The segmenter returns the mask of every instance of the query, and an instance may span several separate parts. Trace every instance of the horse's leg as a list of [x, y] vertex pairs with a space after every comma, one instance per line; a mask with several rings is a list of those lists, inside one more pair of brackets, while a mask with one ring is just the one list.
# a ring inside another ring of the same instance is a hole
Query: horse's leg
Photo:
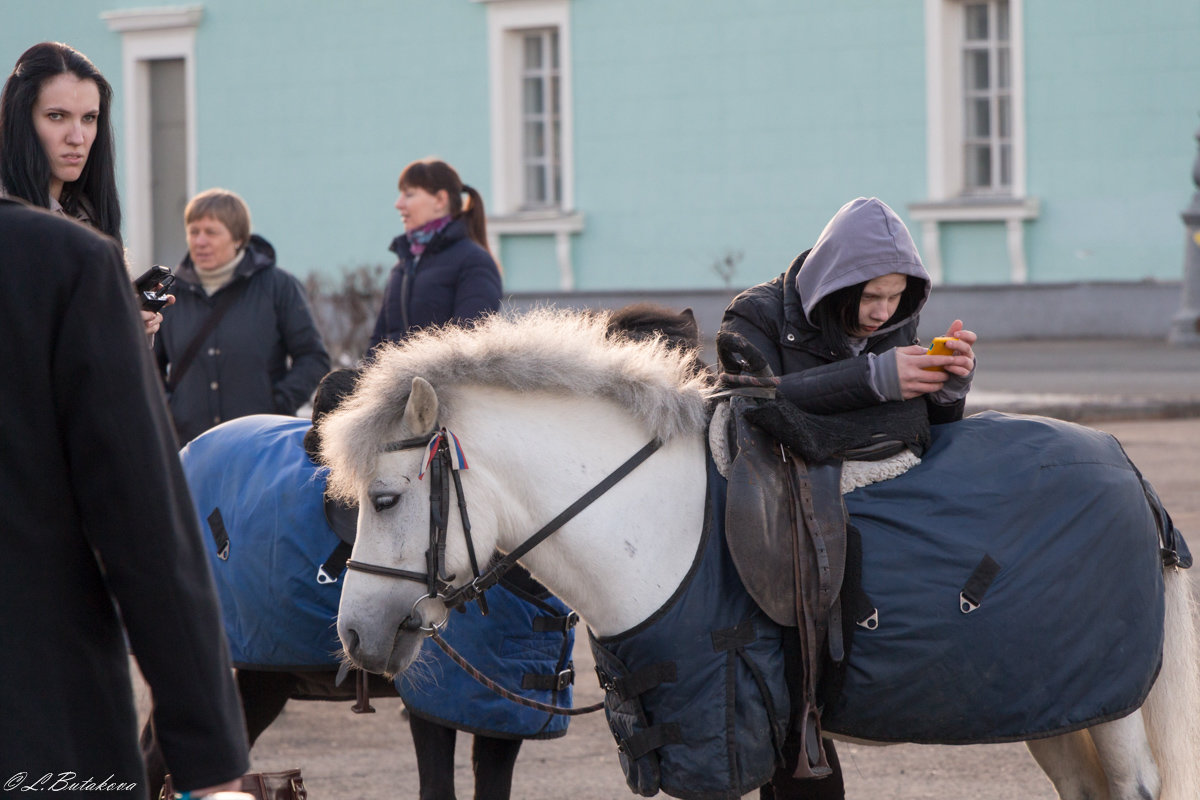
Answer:
[[1138, 710], [1125, 717], [1091, 727], [1089, 731], [1101, 764], [1107, 777], [1112, 800], [1156, 800], [1160, 797], [1161, 781], [1146, 734], [1142, 713]]
[[422, 718], [410, 711], [409, 720], [418, 768], [420, 800], [455, 800], [454, 775], [454, 756], [457, 731]]
[[472, 761], [475, 778], [475, 800], [509, 800], [515, 764], [522, 744], [522, 739], [505, 739], [476, 734], [473, 742]]
[[1185, 570], [1171, 568], [1164, 571], [1166, 609], [1162, 665], [1156, 681], [1142, 709], [1146, 731], [1162, 782], [1162, 800], [1193, 800], [1200, 797], [1200, 716], [1200, 632], [1197, 628], [1200, 612], [1191, 590], [1197, 569]]
[[289, 698], [295, 690], [298, 680], [296, 674], [284, 672], [237, 669], [235, 673], [245, 719], [249, 744], [253, 746], [256, 740], [280, 714]]
[[1110, 800], [1105, 775], [1092, 740], [1087, 731], [1078, 731], [1050, 738], [1027, 741], [1027, 746], [1035, 760], [1048, 777], [1062, 800]]

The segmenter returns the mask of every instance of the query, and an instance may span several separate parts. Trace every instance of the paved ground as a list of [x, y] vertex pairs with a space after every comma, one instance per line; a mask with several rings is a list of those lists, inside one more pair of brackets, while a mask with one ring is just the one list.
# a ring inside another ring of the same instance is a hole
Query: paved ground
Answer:
[[[1200, 547], [1200, 350], [1180, 350], [1155, 342], [1021, 342], [979, 347], [980, 368], [970, 409], [995, 408], [1079, 419], [1114, 434], [1158, 491], [1195, 552]], [[376, 715], [352, 715], [348, 703], [292, 702], [276, 725], [263, 736], [253, 754], [255, 770], [302, 767], [313, 800], [348, 798], [366, 800], [416, 797], [416, 768], [407, 727], [401, 718], [399, 700], [381, 700]], [[1022, 745], [1017, 744], [962, 747], [841, 745], [850, 800], [1052, 800], [1054, 793]], [[525, 800], [616, 800], [633, 796], [625, 786], [613, 743], [601, 714], [575, 719], [564, 739], [526, 743], [518, 761], [513, 797]], [[586, 646], [576, 647], [578, 705], [600, 699]], [[470, 798], [469, 738], [460, 735], [457, 774], [459, 797]]]

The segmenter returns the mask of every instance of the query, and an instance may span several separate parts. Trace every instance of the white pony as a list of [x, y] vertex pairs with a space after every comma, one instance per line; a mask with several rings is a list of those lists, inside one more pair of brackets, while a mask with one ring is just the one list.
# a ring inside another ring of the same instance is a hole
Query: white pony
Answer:
[[[422, 447], [384, 451], [387, 443], [427, 439], [441, 427], [455, 433], [470, 466], [461, 476], [476, 553], [510, 552], [655, 437], [663, 446], [637, 469], [519, 560], [534, 576], [579, 613], [596, 637], [609, 637], [632, 629], [664, 605], [687, 575], [700, 544], [706, 492], [706, 381], [660, 342], [611, 341], [601, 316], [540, 310], [524, 316], [493, 316], [470, 330], [427, 332], [383, 352], [365, 373], [353, 397], [325, 422], [325, 459], [331, 470], [330, 489], [361, 507], [352, 561], [384, 568], [350, 572], [344, 582], [337, 628], [348, 659], [369, 671], [390, 674], [403, 671], [416, 656], [425, 636], [445, 619], [445, 608], [425, 583], [431, 491], [420, 479], [427, 457]], [[1200, 682], [1195, 611], [1185, 571], [1167, 569], [1165, 652], [1156, 685], [1142, 708], [1124, 718], [1027, 744], [1063, 800], [1197, 800], [1200, 796]], [[451, 513], [445, 547], [444, 574], [456, 586], [471, 580], [470, 560], [459, 515]]]

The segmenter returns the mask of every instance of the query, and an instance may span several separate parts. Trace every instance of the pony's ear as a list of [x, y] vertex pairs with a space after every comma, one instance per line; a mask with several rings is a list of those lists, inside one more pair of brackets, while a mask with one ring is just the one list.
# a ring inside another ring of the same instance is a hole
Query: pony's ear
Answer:
[[435, 390], [425, 379], [418, 376], [413, 378], [410, 395], [406, 404], [402, 422], [412, 436], [420, 436], [432, 432], [436, 422], [438, 409], [438, 400]]

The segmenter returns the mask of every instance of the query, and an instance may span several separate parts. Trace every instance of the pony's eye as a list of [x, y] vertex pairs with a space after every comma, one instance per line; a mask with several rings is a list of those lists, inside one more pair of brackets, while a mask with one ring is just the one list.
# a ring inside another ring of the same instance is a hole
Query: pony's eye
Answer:
[[376, 512], [381, 512], [391, 508], [399, 502], [400, 494], [383, 494], [372, 498], [373, 507]]

